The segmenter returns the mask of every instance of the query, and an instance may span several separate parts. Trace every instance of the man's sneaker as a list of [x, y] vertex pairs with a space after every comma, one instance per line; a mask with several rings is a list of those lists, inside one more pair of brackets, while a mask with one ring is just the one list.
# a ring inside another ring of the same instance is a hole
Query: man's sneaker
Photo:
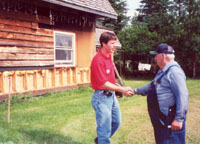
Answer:
[[97, 136], [94, 140], [95, 144], [98, 144], [98, 138]]

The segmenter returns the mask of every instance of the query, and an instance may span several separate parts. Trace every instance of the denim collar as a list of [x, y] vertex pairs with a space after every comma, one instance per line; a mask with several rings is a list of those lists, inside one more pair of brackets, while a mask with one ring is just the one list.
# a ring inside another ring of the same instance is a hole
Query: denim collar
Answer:
[[164, 72], [166, 72], [170, 66], [174, 65], [178, 65], [178, 63], [176, 61], [172, 60], [168, 63], [167, 63], [161, 71]]

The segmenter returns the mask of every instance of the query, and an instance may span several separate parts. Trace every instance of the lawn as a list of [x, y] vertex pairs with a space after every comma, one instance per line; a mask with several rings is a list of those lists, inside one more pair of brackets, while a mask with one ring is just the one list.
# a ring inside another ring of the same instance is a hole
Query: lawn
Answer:
[[[91, 98], [93, 91], [90, 87], [80, 87], [82, 88], [61, 92], [51, 93], [38, 97], [31, 97], [31, 94], [27, 95], [24, 99], [20, 99], [20, 95], [12, 97], [11, 114], [11, 120], [9, 125], [7, 121], [7, 102], [0, 104], [0, 144], [93, 144], [93, 138], [96, 137], [96, 130], [95, 113], [91, 105]], [[125, 97], [118, 99], [120, 104], [122, 115], [122, 125], [118, 131], [111, 139], [112, 144], [154, 144], [153, 130], [148, 115], [146, 101], [146, 97], [136, 95], [133, 97], [127, 98]], [[200, 92], [200, 80], [187, 80], [187, 83], [189, 91], [189, 109], [186, 126], [186, 138], [187, 144], [200, 144]], [[149, 82], [149, 80], [144, 80], [137, 79], [133, 80], [125, 80], [126, 85], [133, 87], [141, 86]]]

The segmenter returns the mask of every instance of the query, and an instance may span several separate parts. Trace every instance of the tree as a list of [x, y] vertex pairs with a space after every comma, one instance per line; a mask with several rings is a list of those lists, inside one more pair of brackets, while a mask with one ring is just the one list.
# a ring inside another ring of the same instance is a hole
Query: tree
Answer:
[[196, 75], [197, 64], [199, 64], [198, 58], [200, 57], [200, 9], [200, 1], [198, 0], [186, 0], [184, 1], [185, 9], [185, 18], [184, 16], [182, 27], [183, 25], [184, 32], [183, 36], [184, 40], [184, 46], [185, 46], [187, 51], [186, 54], [187, 54], [186, 56], [190, 58], [188, 61], [187, 69], [192, 71], [192, 77], [195, 77]]
[[[187, 74], [191, 77], [196, 77], [196, 74], [198, 70], [200, 73], [200, 69], [196, 66], [200, 63], [198, 59], [200, 55], [200, 10], [199, 12], [200, 6], [200, 1], [194, 0], [174, 0], [171, 13], [173, 14], [175, 21], [173, 25], [174, 33], [170, 40], [174, 47], [175, 47], [176, 55], [182, 66]], [[184, 59], [187, 57], [189, 59]]]
[[[132, 72], [135, 70], [137, 70], [138, 64], [140, 62], [150, 63], [152, 62], [149, 54], [149, 51], [152, 50], [152, 47], [155, 47], [158, 43], [160, 41], [158, 36], [156, 32], [151, 32], [149, 31], [147, 26], [138, 24], [137, 25], [133, 25], [130, 27], [128, 27], [119, 32], [118, 36], [120, 40], [122, 45], [123, 63], [123, 74], [127, 73], [126, 69], [125, 71], [125, 65], [127, 60], [130, 60], [132, 69], [130, 72]], [[119, 57], [117, 54], [116, 57]]]
[[164, 38], [162, 39], [166, 39], [166, 36], [171, 32], [170, 27], [173, 21], [173, 17], [169, 14], [170, 10], [170, 5], [173, 3], [169, 0], [142, 0], [141, 3], [142, 4], [140, 9], [137, 10], [140, 12], [139, 20], [142, 22], [143, 22], [147, 23], [149, 30], [152, 32], [156, 31], [159, 34]]
[[[168, 0], [142, 0], [140, 9], [138, 9], [139, 13], [138, 20], [147, 24], [148, 27], [151, 32], [157, 32], [160, 38], [160, 42], [165, 42], [173, 46], [175, 49], [177, 60], [182, 66], [188, 75], [194, 77], [196, 76], [196, 71], [200, 72], [200, 68], [196, 67], [199, 63], [198, 59], [200, 55], [200, 0], [172, 0], [174, 1]], [[186, 56], [190, 59], [185, 59]]]
[[101, 20], [102, 25], [103, 25], [112, 29], [113, 29], [116, 34], [126, 26], [129, 20], [129, 17], [126, 16], [127, 10], [127, 2], [124, 0], [109, 0], [112, 6], [118, 15], [117, 18], [117, 20], [109, 19], [111, 18], [105, 18], [102, 22]]

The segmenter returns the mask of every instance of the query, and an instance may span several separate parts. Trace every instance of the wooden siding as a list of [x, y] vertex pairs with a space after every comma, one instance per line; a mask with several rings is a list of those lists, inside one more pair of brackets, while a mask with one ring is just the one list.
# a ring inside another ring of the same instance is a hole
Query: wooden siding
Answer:
[[[0, 9], [0, 100], [9, 94], [9, 77], [11, 80], [11, 95], [28, 93], [32, 93], [34, 95], [38, 95], [53, 91], [63, 90], [80, 86], [81, 85], [86, 85], [90, 84], [90, 63], [93, 56], [95, 52], [95, 30], [94, 25], [95, 17], [92, 17], [91, 21], [83, 21], [80, 25], [83, 23], [85, 24], [81, 26], [77, 23], [74, 24], [74, 21], [69, 21], [69, 23], [64, 23], [56, 20], [53, 25], [52, 20], [49, 16], [37, 15], [33, 13], [24, 13], [21, 11], [15, 11], [11, 9], [7, 10]], [[70, 32], [76, 34], [76, 48], [75, 52], [76, 54], [75, 67], [55, 67], [54, 62], [54, 31], [65, 32]]]
[[[15, 13], [15, 15], [11, 12], [7, 13], [7, 12], [1, 10], [0, 21], [0, 67], [5, 67], [28, 66], [45, 66], [54, 65], [54, 61], [53, 32], [52, 30], [44, 29], [39, 28], [37, 22], [33, 22], [37, 20], [36, 19], [33, 15], [27, 14], [28, 15], [21, 13], [20, 16], [19, 13]], [[44, 20], [41, 17], [41, 21], [45, 21], [47, 22], [47, 18], [43, 18]], [[31, 18], [32, 21], [27, 21]], [[18, 18], [16, 15], [19, 15]], [[26, 16], [29, 15], [29, 17]]]

